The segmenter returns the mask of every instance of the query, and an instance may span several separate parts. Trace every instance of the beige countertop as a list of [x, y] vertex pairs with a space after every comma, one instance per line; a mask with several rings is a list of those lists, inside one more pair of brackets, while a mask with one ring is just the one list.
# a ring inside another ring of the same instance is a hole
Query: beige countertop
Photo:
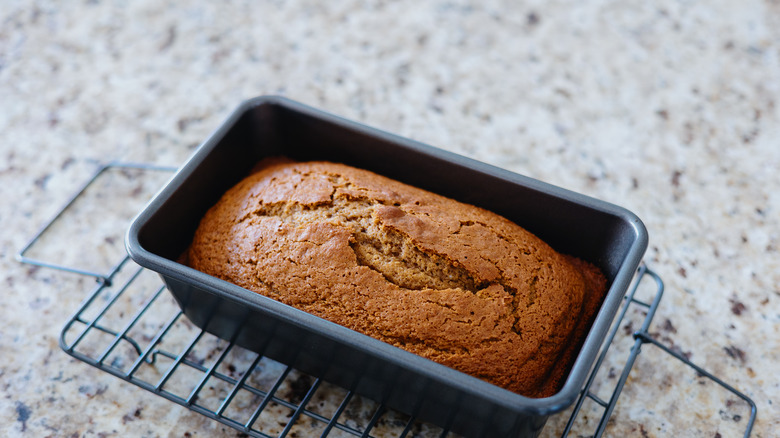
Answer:
[[[95, 163], [117, 160], [179, 166], [241, 100], [263, 94], [279, 94], [358, 121], [624, 206], [643, 219], [651, 236], [645, 262], [663, 278], [667, 288], [650, 333], [753, 398], [759, 409], [753, 437], [771, 437], [780, 427], [780, 381], [776, 372], [780, 354], [780, 8], [778, 1], [538, 2], [380, 2], [225, 2], [222, 6], [189, 2], [32, 2], [11, 0], [0, 6], [0, 260], [4, 298], [0, 313], [0, 436], [239, 436], [237, 432], [69, 357], [57, 346], [61, 328], [95, 284], [91, 278], [18, 263], [14, 256], [95, 169]], [[749, 413], [746, 406], [647, 345], [632, 373], [607, 430], [607, 436], [736, 436], [745, 428]], [[112, 238], [99, 221], [79, 233], [54, 236], [38, 250], [44, 256], [80, 261], [84, 254], [108, 254], [121, 247], [122, 229]], [[119, 215], [136, 210], [124, 198], [97, 201], [95, 210]], [[553, 436], [564, 420], [554, 416], [541, 436]], [[608, 363], [608, 381], [618, 363]]]

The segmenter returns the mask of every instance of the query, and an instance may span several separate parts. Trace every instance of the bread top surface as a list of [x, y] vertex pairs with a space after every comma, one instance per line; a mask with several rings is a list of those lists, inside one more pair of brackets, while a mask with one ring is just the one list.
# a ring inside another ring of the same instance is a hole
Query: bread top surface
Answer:
[[499, 215], [360, 169], [334, 163], [267, 160], [257, 170], [227, 192], [203, 218], [188, 253], [189, 265], [199, 270], [518, 393], [533, 397], [551, 396], [557, 390], [603, 296], [606, 280], [595, 268], [584, 262], [559, 254], [534, 235]]

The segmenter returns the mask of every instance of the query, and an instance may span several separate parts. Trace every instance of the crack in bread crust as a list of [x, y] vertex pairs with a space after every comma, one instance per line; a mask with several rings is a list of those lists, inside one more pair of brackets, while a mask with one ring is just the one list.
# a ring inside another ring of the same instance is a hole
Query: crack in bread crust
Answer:
[[[335, 188], [328, 201], [310, 205], [305, 205], [287, 202], [260, 204], [253, 215], [258, 217], [265, 216], [274, 216], [291, 225], [301, 227], [317, 222], [325, 221], [351, 230], [353, 239], [350, 243], [359, 264], [379, 272], [390, 282], [405, 289], [418, 290], [431, 288], [441, 290], [457, 288], [473, 292], [486, 286], [486, 282], [477, 280], [464, 268], [445, 256], [420, 248], [406, 235], [382, 225], [376, 218], [376, 206], [388, 204], [365, 198], [337, 194], [340, 188], [353, 186], [349, 184], [336, 185], [338, 180], [334, 177], [329, 177]], [[252, 216], [246, 214], [239, 222]]]

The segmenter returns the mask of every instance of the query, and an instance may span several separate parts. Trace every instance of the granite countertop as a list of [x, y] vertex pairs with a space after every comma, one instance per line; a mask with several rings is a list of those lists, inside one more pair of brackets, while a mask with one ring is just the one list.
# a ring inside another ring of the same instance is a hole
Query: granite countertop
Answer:
[[[137, 1], [32, 2], [11, 0], [0, 6], [0, 259], [4, 297], [0, 312], [0, 436], [238, 436], [235, 431], [71, 358], [58, 347], [59, 330], [96, 284], [92, 278], [18, 263], [14, 256], [101, 163], [113, 160], [179, 166], [241, 100], [263, 94], [283, 95], [333, 113], [624, 206], [644, 220], [651, 237], [645, 260], [665, 281], [666, 292], [650, 331], [656, 338], [752, 397], [759, 409], [753, 437], [770, 437], [779, 429], [780, 286], [780, 5], [777, 1], [479, 2], [450, 1], [230, 2], [224, 3]], [[651, 346], [645, 346], [606, 431], [608, 436], [735, 436], [743, 432], [749, 413], [744, 404], [713, 387]], [[88, 254], [106, 255], [121, 249], [121, 236], [108, 236], [122, 221], [105, 220], [42, 242], [41, 257], [81, 261]], [[135, 208], [124, 197], [103, 197], [83, 209], [120, 215]], [[553, 416], [541, 436], [554, 436], [563, 420]], [[608, 380], [614, 378], [615, 364], [608, 364]], [[629, 336], [634, 327], [628, 324], [619, 331]]]

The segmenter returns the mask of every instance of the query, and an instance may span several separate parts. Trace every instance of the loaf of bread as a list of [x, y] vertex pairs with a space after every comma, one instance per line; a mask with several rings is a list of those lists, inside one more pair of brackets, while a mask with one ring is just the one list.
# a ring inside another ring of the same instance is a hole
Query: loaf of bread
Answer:
[[191, 267], [528, 397], [547, 397], [559, 390], [607, 288], [604, 276], [591, 264], [560, 254], [526, 230], [499, 215], [356, 168], [328, 162], [296, 162], [280, 159], [265, 161], [250, 175], [230, 190], [204, 215], [186, 258]]

